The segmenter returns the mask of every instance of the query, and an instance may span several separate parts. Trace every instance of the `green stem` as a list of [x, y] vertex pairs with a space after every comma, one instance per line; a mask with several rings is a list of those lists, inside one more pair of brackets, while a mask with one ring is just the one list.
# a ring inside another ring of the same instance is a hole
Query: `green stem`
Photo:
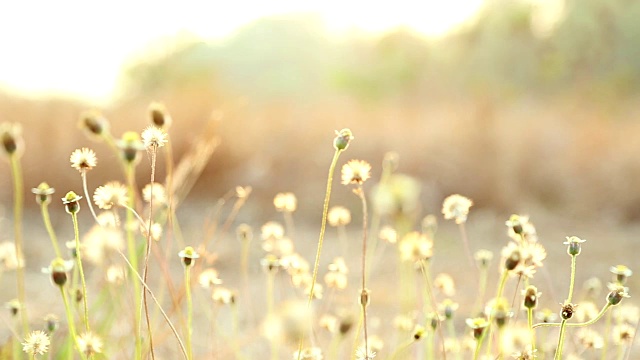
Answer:
[[99, 224], [99, 222], [97, 218], [97, 216], [93, 208], [91, 198], [88, 191], [87, 180], [86, 170], [84, 168], [81, 172], [81, 176], [82, 180], [84, 194], [89, 208], [92, 215], [95, 221]]
[[41, 204], [41, 212], [46, 229], [52, 242], [53, 247], [57, 258], [63, 258], [59, 249], [57, 237], [53, 229], [50, 219], [47, 202], [43, 201]]
[[[427, 294], [430, 299], [430, 304], [432, 309], [436, 314], [436, 318], [439, 320], [435, 307], [436, 301], [434, 296], [427, 265], [426, 262], [428, 260], [423, 260], [420, 262], [421, 266], [422, 272], [426, 285]], [[444, 360], [446, 360], [446, 351], [444, 341], [444, 336], [442, 332], [442, 328], [438, 322], [437, 328], [438, 334], [440, 338], [442, 352]], [[434, 336], [435, 339], [435, 333]]]
[[[609, 340], [609, 336], [604, 336], [603, 339], [603, 345], [601, 355], [601, 359], [604, 360], [606, 359], [607, 352]], [[611, 326], [611, 321], [612, 317], [610, 312], [607, 316], [605, 326], [604, 334], [606, 335], [610, 334]]]
[[[480, 353], [480, 351], [482, 344], [483, 336], [481, 338], [476, 341], [476, 345], [474, 353], [473, 360], [477, 360]], [[486, 328], [484, 332], [483, 330], [483, 334], [486, 332]]]
[[319, 237], [317, 251], [315, 260], [310, 292], [308, 300], [308, 305], [309, 307], [313, 298], [313, 294], [319, 266], [319, 262], [322, 249], [323, 241], [326, 228], [327, 216], [329, 205], [331, 193], [332, 186], [333, 176], [337, 162], [342, 150], [336, 150], [331, 163], [327, 180], [326, 192], [324, 201], [322, 218], [321, 229]]
[[535, 354], [536, 348], [536, 339], [535, 332], [533, 328], [533, 308], [527, 308], [527, 314], [528, 326], [530, 331], [532, 352], [534, 352]]
[[463, 222], [459, 224], [459, 226], [460, 232], [462, 237], [466, 253], [470, 267], [475, 270], [476, 269], [476, 265], [473, 259], [473, 257], [470, 249], [468, 237], [466, 230], [465, 223]]
[[[70, 308], [67, 295], [63, 287], [61, 285], [60, 289], [64, 304], [65, 308], [65, 311], [67, 318], [70, 339], [76, 349], [80, 349], [77, 344], [77, 339], [73, 315]], [[68, 358], [73, 360], [73, 351], [68, 351]]]
[[560, 333], [558, 343], [556, 350], [555, 357], [554, 355], [554, 360], [561, 360], [562, 358], [563, 347], [565, 331], [566, 327], [566, 320], [563, 319], [560, 326]]
[[404, 351], [415, 342], [413, 340], [409, 340], [401, 345], [397, 348], [395, 350], [391, 355], [389, 358], [389, 360], [393, 360], [397, 358], [396, 357]]
[[[368, 215], [368, 211], [367, 204], [363, 189], [361, 184], [359, 184], [357, 190], [357, 195], [361, 200], [363, 212], [363, 232], [362, 255], [362, 292], [366, 292], [366, 265], [367, 245]], [[361, 305], [363, 317], [364, 340], [365, 346], [365, 357], [368, 357], [369, 351], [368, 343], [367, 322], [367, 309], [368, 303], [362, 303]]]
[[571, 273], [570, 284], [569, 293], [568, 297], [567, 302], [570, 303], [572, 299], [574, 288], [575, 279], [576, 265], [576, 260], [577, 256], [572, 254], [571, 259]]
[[[596, 317], [586, 322], [580, 323], [567, 323], [566, 326], [569, 327], [582, 327], [591, 325], [597, 322], [607, 311], [612, 305], [608, 302], [601, 310]], [[563, 325], [560, 323], [539, 323], [532, 326], [532, 328], [545, 327], [557, 327]]]
[[14, 191], [14, 234], [15, 240], [14, 244], [18, 265], [16, 270], [17, 288], [18, 299], [21, 306], [20, 313], [24, 336], [29, 333], [28, 317], [26, 307], [24, 263], [23, 248], [22, 220], [23, 216], [23, 180], [21, 168], [18, 156], [14, 153], [9, 156], [10, 158]]
[[[135, 240], [133, 225], [135, 221], [134, 209], [135, 203], [134, 172], [133, 164], [127, 163], [125, 166], [125, 172], [128, 188], [128, 198], [125, 227], [127, 239], [127, 248], [129, 261], [133, 270], [138, 271], [138, 258]], [[134, 311], [135, 347], [135, 359], [140, 360], [142, 356], [141, 315], [139, 311]], [[134, 308], [139, 310], [141, 303], [141, 287], [139, 282], [132, 275], [131, 279], [134, 289]]]
[[187, 318], [186, 345], [188, 357], [189, 360], [193, 359], [192, 348], [192, 325], [193, 311], [191, 291], [190, 270], [190, 266], [185, 266], [185, 287], [187, 306]]
[[79, 234], [79, 230], [77, 218], [77, 214], [72, 212], [71, 216], [73, 221], [75, 240], [76, 252], [78, 267], [80, 274], [81, 282], [83, 290], [84, 321], [86, 331], [89, 332], [90, 331], [88, 311], [88, 304], [87, 297], [88, 297], [85, 278], [82, 262], [82, 258], [80, 246]]
[[[314, 268], [307, 306], [310, 307], [313, 297], [316, 280], [319, 266], [319, 262], [322, 249], [323, 241], [326, 228], [327, 216], [331, 193], [334, 172], [339, 156], [343, 150], [336, 149], [329, 170], [323, 208], [322, 220], [316, 255], [315, 259]], [[303, 338], [301, 337], [299, 341], [297, 360], [300, 360], [303, 343]]]
[[[155, 171], [156, 163], [157, 147], [153, 146], [151, 150], [151, 171], [149, 205], [149, 214], [147, 228], [146, 250], [145, 254], [143, 274], [143, 281], [147, 284], [149, 259], [152, 245], [151, 236], [151, 227], [153, 223], [153, 191], [155, 179]], [[153, 345], [151, 324], [147, 298], [147, 293], [146, 289], [142, 289], [142, 296], [148, 333], [151, 358], [155, 360], [154, 346]]]

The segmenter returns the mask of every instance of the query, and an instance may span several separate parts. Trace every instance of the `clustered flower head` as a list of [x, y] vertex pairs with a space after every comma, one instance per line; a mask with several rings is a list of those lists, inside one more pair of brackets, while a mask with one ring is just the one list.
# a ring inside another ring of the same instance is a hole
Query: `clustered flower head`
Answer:
[[188, 246], [181, 250], [178, 255], [182, 260], [183, 264], [185, 267], [189, 267], [193, 265], [195, 259], [199, 258], [200, 256], [195, 250], [192, 246]]
[[168, 136], [166, 132], [162, 129], [155, 126], [149, 126], [143, 130], [141, 134], [142, 142], [145, 148], [150, 149], [156, 149], [165, 145], [168, 141]]
[[290, 192], [284, 193], [278, 193], [274, 198], [273, 202], [275, 207], [277, 211], [282, 212], [286, 212], [291, 213], [295, 211], [297, 207], [297, 199], [294, 194]]
[[473, 333], [473, 337], [477, 340], [478, 340], [482, 337], [483, 333], [485, 330], [489, 325], [489, 323], [486, 318], [482, 317], [478, 317], [476, 318], [467, 318], [466, 321], [467, 326], [468, 326], [472, 329]]
[[346, 208], [342, 206], [334, 206], [329, 210], [328, 215], [328, 221], [329, 225], [335, 227], [348, 225], [351, 221], [351, 212]]
[[24, 352], [33, 356], [37, 355], [41, 355], [47, 352], [50, 344], [50, 340], [48, 335], [42, 331], [38, 330], [32, 332], [26, 337], [24, 342], [22, 343]]
[[130, 164], [135, 163], [138, 158], [138, 152], [146, 149], [137, 132], [129, 131], [123, 134], [120, 140], [115, 143], [122, 152], [122, 156], [125, 161]]
[[69, 191], [62, 200], [65, 207], [66, 212], [70, 214], [76, 214], [79, 212], [80, 208], [80, 203], [79, 203], [82, 198], [82, 196], [78, 195], [74, 192], [73, 191]]
[[568, 245], [567, 252], [568, 254], [572, 256], [576, 256], [580, 254], [581, 250], [581, 244], [585, 242], [586, 240], [581, 239], [576, 236], [566, 237], [567, 241], [566, 241], [562, 244]]
[[128, 202], [128, 191], [126, 187], [118, 181], [113, 181], [97, 188], [94, 192], [93, 198], [94, 202], [100, 209], [109, 210], [115, 205], [117, 206]]
[[67, 281], [67, 274], [73, 267], [73, 261], [66, 261], [60, 258], [55, 258], [51, 263], [49, 267], [41, 269], [43, 273], [51, 274], [51, 279], [53, 284], [57, 286], [64, 286]]
[[14, 123], [10, 123], [6, 122], [0, 124], [0, 143], [6, 155], [11, 156], [15, 154], [19, 156], [24, 150], [24, 145], [22, 137], [22, 129], [20, 124]]
[[447, 219], [454, 219], [457, 224], [461, 224], [466, 222], [470, 207], [474, 204], [470, 199], [458, 194], [454, 194], [449, 196], [444, 200], [442, 208], [442, 212], [446, 220]]
[[365, 161], [361, 160], [349, 160], [342, 168], [341, 174], [342, 178], [342, 184], [346, 185], [351, 184], [361, 184], [370, 178], [371, 165]]
[[86, 148], [77, 149], [71, 153], [70, 160], [71, 166], [80, 172], [86, 171], [90, 170], [97, 165], [97, 158], [95, 153], [93, 150]]
[[346, 128], [339, 131], [336, 131], [336, 136], [333, 143], [334, 147], [337, 151], [342, 151], [347, 149], [350, 143], [350, 141], [354, 139], [354, 137], [350, 129]]
[[77, 337], [77, 344], [80, 352], [89, 357], [102, 352], [103, 344], [102, 340], [96, 335], [90, 332], [85, 332]]
[[433, 254], [433, 241], [425, 235], [418, 232], [410, 232], [402, 238], [399, 244], [399, 249], [402, 260], [407, 261], [419, 262], [431, 258]]
[[51, 201], [51, 196], [54, 192], [55, 194], [55, 189], [49, 186], [46, 182], [43, 182], [39, 184], [37, 188], [33, 188], [32, 191], [36, 196], [36, 202], [39, 204], [49, 204]]
[[372, 349], [365, 349], [365, 347], [360, 347], [356, 349], [356, 359], [359, 360], [371, 360], [375, 358], [376, 354], [376, 352], [371, 350]]

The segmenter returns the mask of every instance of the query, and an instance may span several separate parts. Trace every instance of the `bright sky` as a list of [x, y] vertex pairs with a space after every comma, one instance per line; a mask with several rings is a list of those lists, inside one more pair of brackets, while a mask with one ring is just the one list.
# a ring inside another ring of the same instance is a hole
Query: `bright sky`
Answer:
[[132, 55], [155, 40], [185, 31], [204, 38], [220, 38], [228, 35], [241, 26], [261, 17], [294, 12], [311, 12], [321, 15], [331, 30], [339, 31], [351, 28], [377, 32], [400, 25], [409, 26], [430, 36], [438, 36], [472, 16], [484, 0], [396, 0], [392, 1], [338, 0], [313, 1], [297, 0], [239, 0], [226, 2], [207, 0], [186, 0], [170, 2], [141, 0], [121, 1], [42, 0], [38, 1], [8, 1], [0, 3], [0, 87], [31, 96], [37, 96], [55, 93], [78, 97], [98, 103], [105, 103], [116, 90], [120, 68]]

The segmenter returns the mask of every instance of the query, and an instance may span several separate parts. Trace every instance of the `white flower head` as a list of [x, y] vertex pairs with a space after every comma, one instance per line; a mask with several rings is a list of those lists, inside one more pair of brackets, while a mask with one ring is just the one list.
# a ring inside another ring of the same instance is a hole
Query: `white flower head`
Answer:
[[77, 149], [71, 154], [70, 158], [71, 166], [80, 172], [90, 170], [97, 165], [97, 158], [95, 153], [93, 150], [86, 148], [80, 148], [82, 149]]
[[167, 133], [163, 130], [157, 127], [153, 126], [149, 126], [145, 128], [141, 134], [142, 142], [146, 148], [158, 148], [164, 146], [164, 144], [168, 142], [168, 137]]

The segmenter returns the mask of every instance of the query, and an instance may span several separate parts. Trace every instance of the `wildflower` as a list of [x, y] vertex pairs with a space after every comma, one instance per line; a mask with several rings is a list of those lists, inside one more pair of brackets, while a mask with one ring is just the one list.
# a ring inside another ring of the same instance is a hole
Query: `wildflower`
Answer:
[[615, 343], [618, 344], [626, 343], [629, 344], [631, 343], [635, 336], [635, 328], [627, 324], [619, 324], [614, 327], [612, 331], [612, 337]]
[[295, 211], [297, 207], [297, 199], [295, 195], [290, 192], [285, 193], [278, 193], [274, 198], [273, 202], [275, 207], [277, 211], [282, 212], [287, 212], [291, 213]]
[[280, 257], [292, 254], [294, 251], [294, 247], [293, 243], [291, 239], [287, 237], [282, 237], [280, 238], [271, 238], [263, 242], [262, 247], [266, 252], [274, 254]]
[[333, 143], [334, 148], [338, 151], [342, 151], [347, 149], [350, 143], [354, 138], [354, 137], [350, 129], [346, 128], [343, 129], [335, 132], [336, 136]]
[[399, 245], [399, 249], [401, 257], [404, 261], [412, 261], [417, 262], [431, 258], [433, 254], [433, 242], [425, 235], [415, 232], [411, 232], [404, 236]]
[[120, 284], [124, 281], [125, 277], [126, 279], [127, 269], [122, 266], [115, 265], [111, 265], [107, 268], [106, 275], [106, 281], [112, 284]]
[[351, 215], [350, 211], [346, 208], [342, 206], [334, 206], [329, 210], [328, 215], [328, 221], [329, 225], [334, 227], [341, 226], [345, 226], [351, 222]]
[[19, 313], [24, 307], [20, 302], [18, 299], [13, 299], [3, 305], [7, 308], [12, 316], [17, 316]]
[[53, 284], [57, 286], [64, 286], [67, 281], [67, 274], [73, 267], [73, 261], [65, 261], [60, 258], [55, 258], [51, 263], [49, 267], [41, 269], [43, 273], [51, 274], [51, 279]]
[[356, 349], [356, 359], [359, 360], [371, 360], [376, 356], [376, 352], [373, 351], [369, 349], [365, 349], [365, 347], [360, 347]]
[[[313, 286], [313, 292], [312, 297], [315, 299], [322, 299], [324, 294], [324, 290], [322, 285], [317, 283]], [[311, 283], [312, 279], [309, 279], [308, 283], [305, 288], [304, 293], [305, 295], [309, 296], [311, 292], [311, 287], [312, 289]]]
[[379, 238], [382, 240], [386, 241], [391, 244], [395, 244], [397, 241], [398, 234], [397, 233], [392, 227], [388, 226], [383, 226], [385, 227], [382, 227], [379, 233]]
[[95, 204], [101, 209], [107, 210], [112, 208], [115, 205], [126, 204], [128, 201], [128, 191], [126, 187], [118, 181], [113, 181], [97, 188], [94, 192], [93, 199]]
[[617, 305], [621, 302], [623, 298], [629, 298], [630, 296], [628, 293], [628, 288], [621, 285], [615, 284], [610, 284], [609, 289], [610, 287], [610, 291], [607, 297], [607, 302], [613, 306]]
[[271, 221], [264, 224], [261, 228], [261, 236], [263, 240], [265, 240], [273, 238], [278, 239], [284, 237], [284, 228], [279, 222]]
[[466, 321], [467, 326], [469, 326], [473, 331], [473, 337], [477, 340], [481, 338], [485, 329], [489, 326], [489, 322], [483, 317], [478, 317], [476, 318], [467, 318]]
[[167, 200], [166, 188], [162, 184], [154, 182], [146, 185], [145, 186], [142, 191], [142, 196], [144, 201], [148, 203], [153, 200], [153, 205], [166, 204]]
[[172, 122], [172, 118], [163, 104], [154, 102], [149, 105], [148, 111], [150, 119], [153, 125], [157, 127], [162, 129], [166, 129], [170, 126]]
[[139, 134], [130, 130], [129, 132], [125, 132], [120, 140], [118, 140], [116, 144], [122, 152], [123, 159], [130, 164], [134, 163], [138, 158], [137, 156], [138, 152], [145, 149], [145, 145], [141, 142]]
[[507, 246], [502, 249], [501, 253], [503, 258], [505, 259], [504, 262], [505, 269], [508, 271], [514, 270], [520, 263], [522, 259], [522, 255], [520, 249], [520, 248], [517, 244], [513, 242], [509, 242]]
[[613, 266], [610, 268], [610, 272], [614, 274], [617, 282], [621, 285], [625, 284], [628, 277], [630, 277], [633, 273], [627, 266], [623, 265], [616, 265], [618, 266]]
[[80, 208], [80, 204], [79, 202], [82, 198], [82, 196], [77, 195], [74, 191], [69, 191], [62, 200], [65, 207], [66, 212], [70, 214], [76, 214], [79, 212]]
[[26, 337], [24, 342], [22, 343], [24, 352], [33, 356], [37, 355], [41, 355], [47, 352], [50, 344], [50, 340], [48, 335], [44, 331], [36, 330], [38, 331], [33, 331]]
[[195, 259], [199, 258], [201, 256], [190, 246], [188, 246], [178, 253], [179, 257], [182, 258], [183, 265], [186, 267], [192, 266]]
[[584, 322], [589, 321], [593, 319], [599, 314], [599, 310], [594, 302], [590, 301], [584, 301], [580, 303], [580, 306], [576, 310], [575, 315], [577, 322]]
[[434, 214], [430, 214], [425, 216], [421, 222], [422, 232], [423, 232], [432, 236], [437, 232], [438, 224], [437, 218]]
[[562, 244], [568, 245], [568, 247], [567, 251], [570, 256], [576, 256], [580, 254], [581, 250], [581, 244], [585, 242], [586, 240], [581, 239], [575, 236], [570, 236], [572, 237], [566, 237], [567, 241], [566, 241]]
[[637, 324], [640, 318], [640, 308], [634, 305], [628, 304], [622, 304], [624, 305], [617, 306], [614, 310], [613, 314], [618, 323]]
[[455, 288], [455, 283], [452, 277], [448, 274], [444, 273], [439, 273], [436, 277], [433, 284], [435, 289], [437, 289], [443, 294], [447, 296], [454, 296], [456, 291]]
[[80, 352], [84, 354], [88, 357], [102, 352], [103, 343], [101, 339], [97, 336], [90, 332], [86, 332], [81, 335], [77, 337], [77, 341], [78, 347]]
[[474, 257], [478, 264], [479, 268], [484, 268], [484, 269], [488, 268], [493, 258], [493, 253], [488, 250], [482, 249], [475, 252]]
[[5, 152], [8, 156], [12, 156], [14, 154], [21, 155], [24, 149], [24, 145], [22, 137], [22, 129], [20, 124], [14, 123], [5, 123], [0, 124], [0, 142]]
[[535, 352], [537, 352], [537, 348], [536, 350], [531, 349], [527, 349], [520, 352], [515, 352], [517, 353], [512, 354], [512, 357], [517, 360], [534, 360], [536, 357]]
[[394, 318], [393, 323], [394, 327], [399, 330], [405, 332], [411, 331], [415, 326], [415, 321], [414, 316], [413, 314], [410, 314], [406, 315], [399, 315]]
[[448, 319], [452, 319], [455, 312], [459, 307], [459, 304], [454, 302], [450, 299], [446, 299], [439, 303], [438, 306], [438, 312], [444, 314], [445, 318]]
[[153, 126], [149, 126], [143, 130], [141, 134], [142, 143], [148, 150], [149, 148], [156, 149], [162, 147], [168, 142], [168, 136], [166, 132], [160, 128]]
[[97, 110], [89, 110], [81, 114], [80, 118], [79, 127], [84, 130], [89, 134], [98, 137], [109, 132], [109, 123], [105, 117]]
[[239, 240], [244, 241], [251, 241], [253, 237], [252, 227], [245, 223], [239, 225], [236, 229], [236, 235]]
[[307, 348], [303, 349], [300, 351], [296, 351], [293, 355], [293, 359], [296, 360], [322, 360], [324, 359], [321, 348], [316, 347], [310, 347], [312, 348]]
[[442, 210], [445, 219], [454, 219], [457, 224], [461, 224], [466, 222], [469, 211], [469, 209], [473, 204], [472, 200], [458, 194], [454, 194], [449, 196], [444, 200]]
[[334, 316], [326, 314], [320, 317], [319, 321], [319, 325], [320, 327], [325, 329], [329, 332], [333, 334], [337, 333], [339, 328], [339, 323], [338, 319]]
[[554, 322], [557, 318], [557, 317], [556, 313], [552, 310], [548, 308], [545, 308], [541, 311], [536, 313], [536, 318], [541, 322], [546, 323], [550, 323]]
[[524, 306], [528, 309], [532, 309], [536, 307], [538, 303], [541, 293], [539, 292], [538, 291], [536, 287], [532, 285], [530, 285], [525, 289], [523, 290], [524, 302]]
[[225, 305], [234, 304], [235, 302], [235, 293], [230, 290], [226, 288], [222, 287], [217, 287], [213, 290], [212, 294], [212, 298], [214, 302], [221, 305]]
[[59, 320], [57, 316], [53, 314], [49, 314], [44, 317], [45, 327], [46, 331], [50, 332], [48, 333], [52, 333], [54, 332], [58, 329], [59, 325]]
[[342, 184], [346, 185], [351, 184], [361, 184], [370, 178], [371, 165], [365, 161], [359, 160], [350, 160], [344, 165], [343, 165], [341, 173], [342, 179]]
[[581, 344], [587, 348], [596, 349], [601, 349], [604, 345], [604, 340], [602, 336], [597, 332], [589, 328], [582, 328], [576, 334], [578, 339]]
[[[104, 219], [109, 219], [109, 216], [99, 217], [99, 220], [103, 225], [94, 224], [82, 238], [81, 245], [83, 261], [86, 260], [95, 264], [101, 264], [111, 255], [115, 255], [118, 251], [122, 251], [125, 247], [125, 242], [122, 230], [118, 227], [109, 225]], [[72, 245], [75, 252], [75, 241]]]
[[49, 186], [46, 182], [43, 182], [39, 184], [37, 188], [33, 188], [31, 191], [36, 195], [36, 202], [41, 205], [44, 204], [49, 204], [51, 201], [51, 196], [54, 192], [55, 194], [55, 189]]
[[151, 239], [155, 241], [159, 241], [161, 239], [163, 231], [162, 225], [159, 223], [153, 222], [150, 227], [148, 221], [145, 221], [145, 224], [140, 226], [140, 231], [142, 235], [146, 238], [150, 234]]
[[279, 261], [277, 257], [272, 254], [267, 254], [264, 258], [260, 260], [260, 264], [261, 264], [264, 271], [268, 273], [273, 273], [277, 272], [280, 268], [281, 266]]
[[10, 241], [5, 241], [0, 244], [0, 274], [4, 271], [15, 270], [24, 267], [24, 259], [21, 255], [20, 259], [17, 255], [15, 244]]
[[561, 316], [563, 320], [568, 320], [572, 318], [575, 312], [578, 305], [571, 303], [565, 301], [561, 308], [560, 315]]
[[489, 317], [489, 318], [494, 320], [499, 327], [503, 327], [508, 319], [512, 314], [509, 303], [506, 298], [502, 297], [491, 300], [484, 311]]
[[77, 170], [81, 172], [90, 170], [97, 165], [97, 158], [95, 153], [93, 150], [86, 148], [80, 148], [82, 149], [77, 149], [71, 154], [70, 158], [71, 166]]
[[513, 214], [506, 223], [508, 230], [508, 236], [517, 241], [521, 241], [525, 240], [529, 242], [537, 242], [537, 233], [535, 227], [529, 220], [528, 216], [519, 215]]
[[204, 288], [208, 289], [215, 285], [219, 285], [223, 283], [219, 276], [218, 271], [213, 268], [208, 268], [200, 273], [198, 277], [198, 281], [200, 285]]
[[426, 329], [422, 326], [418, 324], [414, 327], [414, 329], [412, 335], [413, 339], [416, 341], [420, 340], [426, 333]]
[[329, 264], [328, 268], [329, 272], [325, 275], [324, 280], [328, 287], [330, 288], [345, 289], [347, 285], [347, 278], [348, 268], [347, 268], [343, 258], [339, 257], [334, 259], [333, 263]]

